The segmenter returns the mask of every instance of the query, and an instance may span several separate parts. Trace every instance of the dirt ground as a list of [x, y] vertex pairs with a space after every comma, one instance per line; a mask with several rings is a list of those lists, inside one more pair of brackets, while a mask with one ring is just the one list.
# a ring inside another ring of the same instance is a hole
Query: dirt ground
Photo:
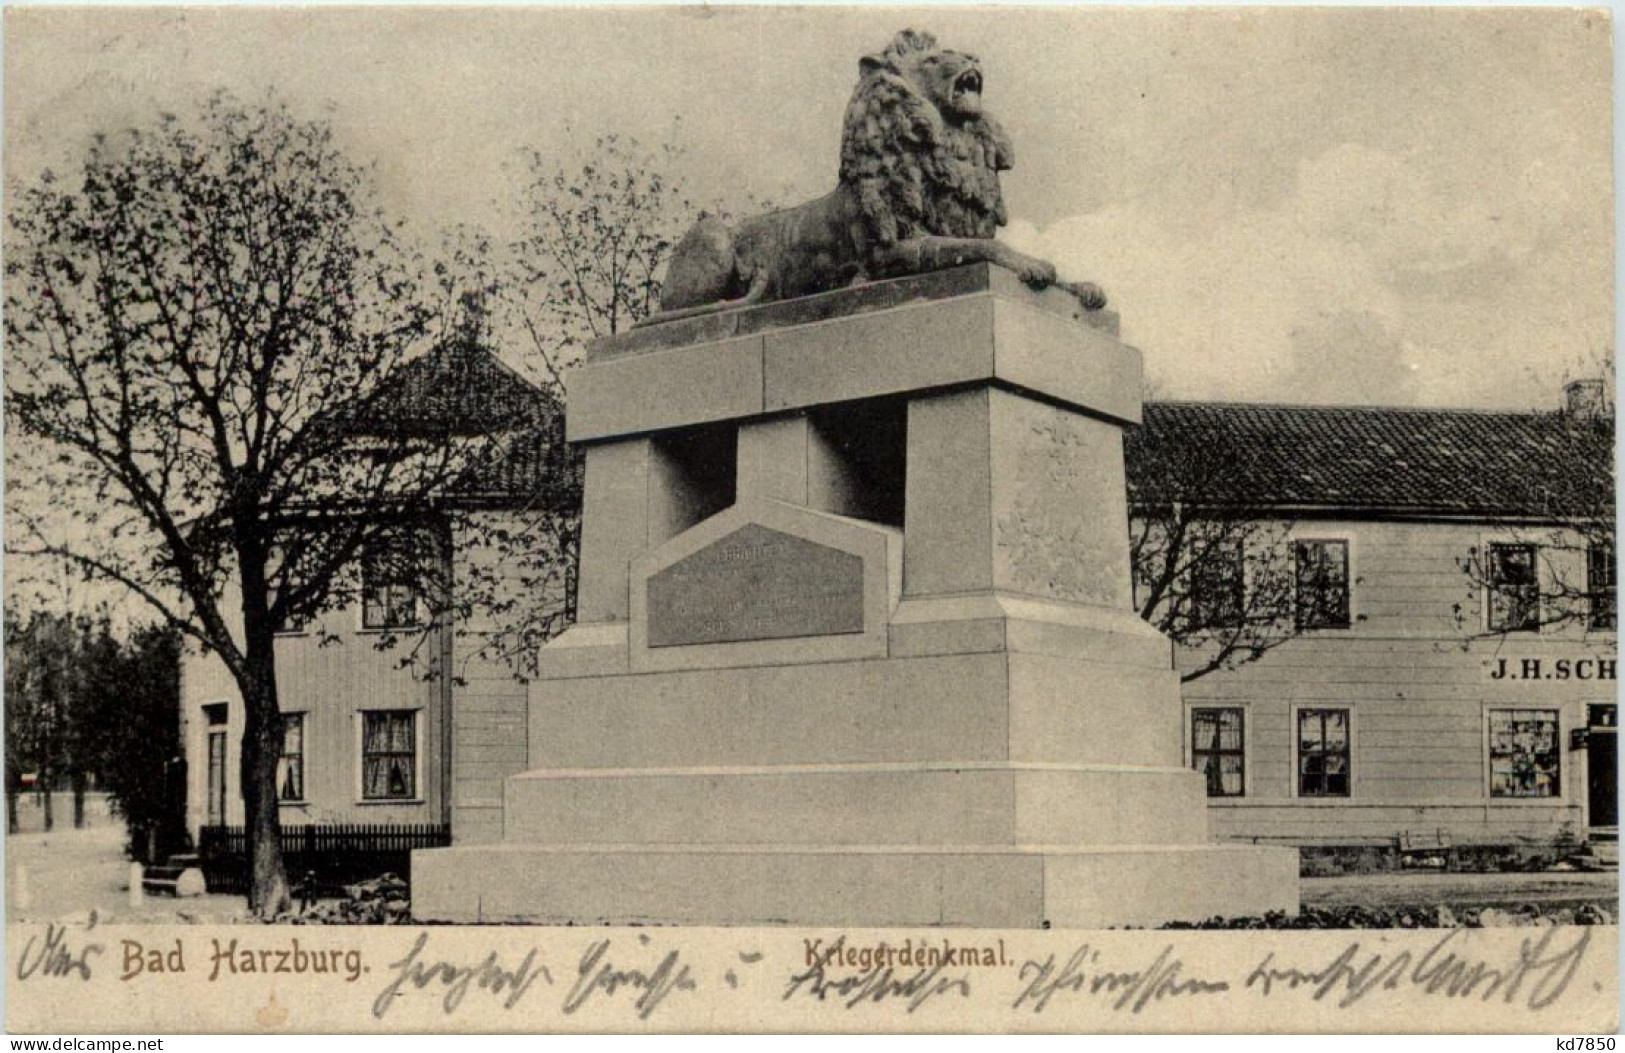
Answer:
[[[82, 919], [93, 909], [101, 922], [227, 922], [247, 920], [244, 900], [238, 896], [212, 895], [182, 899], [149, 895], [140, 906], [131, 906], [128, 893], [130, 866], [123, 856], [123, 827], [116, 822], [102, 821], [81, 830], [59, 829], [49, 834], [34, 831], [5, 838], [6, 896], [9, 920]], [[1527, 902], [1556, 907], [1595, 902], [1617, 913], [1618, 873], [1564, 872], [1479, 874], [1407, 873], [1304, 878], [1300, 887], [1305, 906], [1514, 906]]]
[[1617, 914], [1619, 873], [1575, 871], [1530, 873], [1471, 873], [1453, 874], [1433, 872], [1357, 875], [1301, 879], [1301, 900], [1306, 905], [1332, 907], [1356, 905], [1374, 907], [1403, 906], [1513, 906], [1530, 902], [1552, 907], [1596, 903]]
[[242, 919], [246, 912], [242, 897], [213, 895], [181, 899], [148, 895], [138, 907], [129, 902], [130, 865], [123, 855], [124, 831], [120, 823], [104, 823], [80, 829], [58, 829], [50, 833], [23, 833], [6, 837], [5, 854], [7, 918], [13, 922], [64, 919], [83, 920], [94, 909], [100, 922], [221, 922]]

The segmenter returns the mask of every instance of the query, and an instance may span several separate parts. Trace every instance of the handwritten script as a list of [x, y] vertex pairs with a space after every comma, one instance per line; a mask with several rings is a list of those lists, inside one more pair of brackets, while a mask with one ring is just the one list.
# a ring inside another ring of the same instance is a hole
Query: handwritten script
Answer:
[[1277, 966], [1275, 951], [1268, 954], [1249, 974], [1245, 985], [1268, 995], [1279, 989], [1309, 988], [1317, 1001], [1335, 996], [1338, 1007], [1349, 1007], [1375, 991], [1393, 991], [1404, 988], [1454, 998], [1498, 999], [1505, 1005], [1523, 1004], [1535, 1011], [1553, 1004], [1570, 986], [1591, 942], [1592, 929], [1585, 927], [1574, 929], [1543, 928], [1538, 935], [1522, 939], [1514, 955], [1497, 960], [1460, 953], [1452, 946], [1462, 930], [1450, 930], [1418, 956], [1408, 949], [1389, 954], [1366, 951], [1359, 941], [1351, 942], [1329, 961], [1319, 967]]

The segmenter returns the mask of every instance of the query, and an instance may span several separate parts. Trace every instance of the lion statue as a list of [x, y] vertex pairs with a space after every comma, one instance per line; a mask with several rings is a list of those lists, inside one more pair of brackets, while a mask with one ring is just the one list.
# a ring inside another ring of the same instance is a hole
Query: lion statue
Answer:
[[[996, 229], [1008, 222], [998, 174], [1013, 167], [1013, 147], [1000, 125], [982, 109], [983, 79], [976, 56], [940, 48], [929, 33], [904, 29], [881, 54], [861, 59], [860, 78], [845, 112], [838, 187], [830, 194], [797, 207], [770, 212], [731, 224], [704, 214], [676, 245], [663, 288], [660, 311], [644, 324], [821, 292], [869, 280], [915, 274], [972, 262], [990, 262], [1011, 270], [1035, 288], [1057, 284], [1054, 266], [995, 241]], [[1096, 285], [1060, 283], [1091, 310], [1104, 306], [1106, 297]]]

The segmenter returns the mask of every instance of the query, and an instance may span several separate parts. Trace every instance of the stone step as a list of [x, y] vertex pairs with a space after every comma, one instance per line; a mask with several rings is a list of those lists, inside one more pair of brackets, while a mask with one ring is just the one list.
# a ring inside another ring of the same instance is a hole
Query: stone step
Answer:
[[1594, 833], [1581, 854], [1573, 860], [1584, 869], [1601, 871], [1618, 869], [1619, 861], [1619, 847], [1617, 839], [1605, 839], [1597, 837]]
[[[531, 684], [526, 726], [530, 763], [537, 768], [658, 767], [769, 764], [839, 764], [954, 760], [1159, 765], [1181, 764], [1178, 674], [1067, 657], [1065, 644], [1056, 644], [1055, 653], [1011, 654], [1004, 651], [564, 679]], [[979, 623], [963, 621], [911, 625], [915, 631], [939, 630], [949, 638]], [[991, 620], [998, 641], [1013, 631], [1008, 623]], [[963, 647], [993, 646], [992, 642], [960, 641]]]
[[612, 845], [554, 846], [505, 844], [414, 851], [412, 915], [416, 921], [615, 924], [770, 925], [860, 927], [967, 926], [1006, 928], [1097, 928], [1298, 910], [1298, 857], [1295, 849], [1244, 845], [1127, 846], [846, 846], [711, 845], [697, 848]]
[[727, 767], [664, 769], [536, 771], [509, 778], [505, 787], [505, 842], [550, 845], [597, 843], [817, 845], [906, 844], [1166, 844], [1207, 842], [1207, 813], [1203, 781], [1185, 769], [941, 762], [929, 764]]

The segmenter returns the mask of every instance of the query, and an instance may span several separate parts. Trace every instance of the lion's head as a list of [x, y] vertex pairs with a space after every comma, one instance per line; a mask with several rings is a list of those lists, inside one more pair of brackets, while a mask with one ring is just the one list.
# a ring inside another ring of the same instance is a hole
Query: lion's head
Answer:
[[932, 35], [904, 29], [880, 55], [865, 56], [860, 62], [860, 73], [889, 71], [905, 77], [929, 100], [946, 120], [957, 124], [981, 116], [982, 75], [978, 58], [971, 54], [938, 48]]
[[883, 245], [922, 235], [990, 238], [1007, 219], [997, 174], [1013, 165], [1013, 151], [1001, 128], [982, 108], [983, 76], [976, 56], [940, 48], [932, 34], [905, 29], [879, 54], [864, 57], [860, 63], [860, 79], [847, 108], [843, 132], [840, 181], [854, 190], [873, 239]]

